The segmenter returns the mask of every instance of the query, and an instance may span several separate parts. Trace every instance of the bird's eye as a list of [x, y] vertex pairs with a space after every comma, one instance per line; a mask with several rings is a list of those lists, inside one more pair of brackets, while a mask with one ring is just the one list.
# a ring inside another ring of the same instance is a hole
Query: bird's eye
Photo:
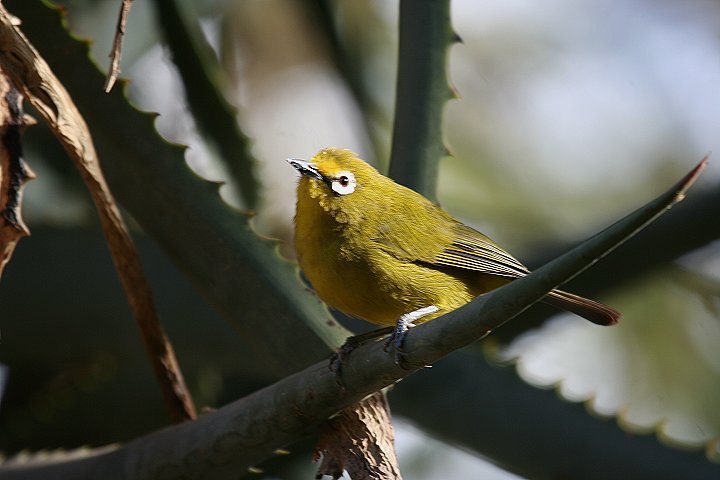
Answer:
[[354, 175], [350, 172], [339, 172], [335, 178], [333, 179], [331, 187], [334, 192], [339, 195], [345, 195], [355, 192], [356, 182]]

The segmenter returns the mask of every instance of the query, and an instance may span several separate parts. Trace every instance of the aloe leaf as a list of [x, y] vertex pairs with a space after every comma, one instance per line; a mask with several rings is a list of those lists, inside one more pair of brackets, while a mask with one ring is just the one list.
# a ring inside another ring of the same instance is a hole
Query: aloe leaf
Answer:
[[447, 55], [449, 47], [459, 40], [450, 23], [450, 0], [401, 0], [400, 5], [398, 67], [396, 90], [396, 102], [389, 175], [398, 182], [415, 190], [435, 202], [439, 159], [448, 152], [442, 141], [442, 123], [443, 111], [446, 101], [456, 96], [447, 79]]
[[174, 0], [155, 0], [156, 17], [163, 31], [165, 40], [172, 53], [172, 58], [179, 71], [183, 84], [187, 101], [196, 123], [203, 133], [205, 139], [211, 142], [221, 156], [247, 208], [253, 209], [257, 206], [258, 194], [258, 182], [256, 176], [256, 161], [250, 153], [250, 140], [240, 129], [237, 119], [237, 109], [224, 98], [222, 90], [222, 72], [212, 48], [207, 42], [196, 19], [191, 19]]
[[206, 181], [190, 171], [183, 158], [184, 148], [167, 143], [155, 132], [154, 115], [140, 112], [132, 108], [119, 88], [108, 94], [102, 93], [103, 75], [88, 59], [87, 43], [72, 40], [62, 26], [59, 15], [48, 15], [47, 8], [41, 2], [7, 1], [6, 5], [12, 13], [25, 20], [23, 30], [54, 70], [72, 96], [89, 125], [109, 184], [121, 203], [191, 279], [206, 299], [238, 330], [245, 341], [256, 349], [258, 355], [281, 376], [326, 356], [344, 340], [348, 333], [334, 321], [323, 305], [300, 281], [295, 265], [279, 256], [276, 242], [259, 237], [252, 228], [249, 217], [224, 203], [217, 193], [217, 185]]
[[[518, 376], [514, 368], [493, 366], [481, 356], [459, 351], [427, 370], [404, 380], [388, 395], [396, 413], [408, 417], [419, 427], [440, 438], [451, 439], [454, 444], [476, 452], [524, 478], [581, 478], [591, 480], [622, 478], [665, 480], [684, 479], [700, 480], [720, 477], [720, 464], [709, 461], [704, 451], [673, 448], [660, 443], [656, 435], [631, 433], [621, 429], [617, 422], [588, 414], [587, 405], [561, 400], [555, 391], [529, 387]], [[428, 411], [442, 412], [442, 415], [427, 415]]]

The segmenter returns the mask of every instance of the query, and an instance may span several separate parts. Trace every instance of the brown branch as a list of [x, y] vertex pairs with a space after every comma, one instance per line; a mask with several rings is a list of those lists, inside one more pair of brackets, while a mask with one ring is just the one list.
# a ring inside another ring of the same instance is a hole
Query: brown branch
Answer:
[[20, 239], [31, 234], [23, 221], [20, 207], [23, 187], [27, 181], [36, 177], [25, 163], [22, 158], [20, 136], [24, 127], [31, 122], [24, 116], [22, 108], [22, 97], [0, 67], [0, 277], [14, 250]]
[[143, 273], [134, 245], [104, 178], [87, 125], [67, 92], [46, 63], [14, 24], [6, 9], [0, 3], [0, 65], [14, 84], [46, 121], [76, 165], [94, 201], [117, 270], [161, 387], [172, 419], [176, 421], [195, 418], [195, 410], [177, 363], [173, 349], [160, 324], [147, 282]]
[[105, 92], [109, 93], [113, 87], [120, 72], [120, 62], [122, 54], [122, 45], [127, 19], [133, 0], [122, 0], [121, 8], [119, 12], [113, 44], [113, 48], [111, 54], [109, 55], [111, 62], [104, 88]]
[[319, 479], [326, 475], [336, 480], [342, 477], [344, 470], [353, 480], [402, 480], [394, 446], [394, 433], [388, 403], [384, 391], [378, 391], [359, 402], [343, 409], [332, 417], [321, 429], [319, 441], [313, 455], [315, 461], [322, 459], [315, 478]]

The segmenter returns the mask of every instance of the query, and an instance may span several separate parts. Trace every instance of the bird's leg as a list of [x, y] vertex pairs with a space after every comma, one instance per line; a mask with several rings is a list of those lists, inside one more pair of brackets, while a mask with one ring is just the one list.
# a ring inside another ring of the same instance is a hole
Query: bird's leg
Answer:
[[336, 375], [336, 381], [343, 387], [342, 376], [342, 366], [344, 359], [348, 357], [350, 353], [365, 342], [385, 335], [392, 332], [395, 327], [386, 327], [379, 329], [373, 330], [360, 334], [348, 337], [343, 344], [332, 356], [330, 360], [330, 368]]
[[438, 311], [439, 307], [431, 305], [402, 315], [398, 320], [392, 334], [385, 343], [385, 351], [393, 350], [395, 357], [395, 363], [400, 366], [405, 367], [405, 362], [404, 358], [405, 354], [402, 347], [406, 336], [409, 329], [415, 326], [414, 322], [428, 315]]

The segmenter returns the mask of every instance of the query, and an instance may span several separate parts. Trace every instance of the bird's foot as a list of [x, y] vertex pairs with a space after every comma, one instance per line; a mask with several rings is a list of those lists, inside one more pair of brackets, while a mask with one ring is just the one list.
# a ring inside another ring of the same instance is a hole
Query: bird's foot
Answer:
[[342, 369], [344, 360], [347, 359], [351, 352], [367, 341], [378, 338], [387, 334], [393, 330], [393, 327], [387, 327], [375, 330], [374, 330], [361, 334], [348, 337], [344, 343], [331, 355], [329, 369], [335, 373], [337, 383], [344, 388], [344, 383], [342, 377]]
[[386, 352], [393, 352], [396, 365], [404, 369], [409, 369], [406, 359], [407, 353], [404, 351], [403, 346], [408, 331], [415, 326], [414, 322], [430, 314], [437, 312], [440, 309], [436, 306], [432, 305], [402, 315], [398, 320], [392, 333], [386, 342], [384, 348]]

